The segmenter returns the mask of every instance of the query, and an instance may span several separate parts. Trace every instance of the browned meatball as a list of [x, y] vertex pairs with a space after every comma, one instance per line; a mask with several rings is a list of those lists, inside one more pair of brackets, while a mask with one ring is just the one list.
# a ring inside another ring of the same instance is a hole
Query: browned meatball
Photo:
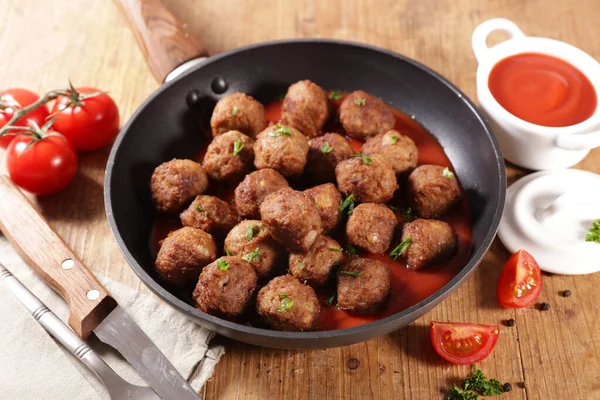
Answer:
[[338, 307], [343, 310], [358, 313], [366, 313], [371, 312], [384, 303], [390, 292], [391, 285], [390, 272], [388, 265], [380, 261], [362, 258], [354, 258], [348, 263], [343, 265], [338, 269], [337, 278], [337, 295]]
[[257, 286], [257, 277], [251, 265], [240, 257], [234, 256], [220, 258], [205, 267], [199, 277], [193, 296], [197, 308], [209, 314], [231, 318], [242, 314], [249, 302]]
[[317, 296], [314, 291], [310, 286], [304, 285], [295, 277], [288, 275], [284, 275], [275, 278], [259, 291], [257, 298], [257, 311], [271, 327], [277, 330], [288, 331], [310, 331], [315, 329], [320, 311], [320, 307]]
[[339, 110], [339, 118], [342, 125], [345, 130], [350, 137], [363, 140], [381, 133], [387, 132], [394, 127], [396, 121], [391, 109], [381, 100], [363, 91], [355, 91], [348, 95], [341, 104]]
[[260, 133], [257, 137], [254, 148], [255, 154], [254, 166], [258, 169], [267, 168], [271, 168], [276, 170], [285, 176], [298, 176], [302, 174], [307, 160], [308, 146], [308, 142], [306, 138], [301, 132], [294, 128], [278, 124], [269, 127]]
[[410, 237], [410, 243], [403, 254], [409, 269], [419, 269], [430, 264], [442, 261], [454, 253], [457, 245], [457, 237], [450, 225], [443, 221], [422, 219], [416, 219], [414, 222], [407, 223], [403, 226], [402, 241], [408, 241]]
[[294, 276], [304, 283], [314, 287], [319, 287], [325, 285], [329, 279], [333, 268], [343, 261], [343, 256], [342, 249], [338, 242], [331, 238], [324, 235], [320, 235], [308, 251], [298, 253], [294, 252], [290, 253], [289, 260], [289, 273]]
[[339, 162], [348, 158], [353, 154], [352, 148], [343, 136], [335, 133], [327, 133], [322, 136], [312, 139], [309, 143], [308, 161], [305, 170], [314, 179], [320, 181], [331, 181], [335, 180], [335, 167]]
[[194, 227], [213, 234], [224, 234], [231, 230], [240, 220], [239, 214], [235, 208], [228, 203], [214, 196], [200, 195], [196, 198], [185, 211], [181, 213], [180, 218], [182, 225]]
[[185, 204], [197, 195], [201, 194], [208, 188], [208, 179], [204, 170], [200, 164], [190, 160], [174, 159], [160, 165], [155, 169], [151, 179], [151, 190], [152, 196], [156, 209], [160, 212], [164, 212], [168, 213], [179, 212]]
[[268, 195], [281, 189], [289, 187], [288, 183], [284, 177], [275, 170], [266, 168], [256, 171], [246, 176], [244, 180], [237, 186], [234, 193], [235, 199], [235, 203], [239, 213], [243, 216], [249, 218], [260, 218], [260, 206], [264, 200]]
[[215, 260], [217, 255], [217, 250], [215, 242], [212, 236], [202, 230], [191, 227], [183, 227], [169, 234], [164, 240], [158, 253], [155, 264], [158, 275], [165, 281], [177, 286], [185, 286], [196, 281], [204, 266]]
[[361, 148], [361, 153], [370, 156], [378, 154], [388, 161], [397, 175], [402, 175], [407, 174], [416, 168], [418, 159], [418, 150], [413, 140], [407, 136], [401, 134], [395, 130], [391, 130], [370, 138], [367, 141]]
[[257, 101], [252, 97], [243, 93], [234, 93], [219, 100], [215, 107], [210, 121], [212, 130], [213, 137], [232, 130], [238, 130], [254, 139], [267, 125], [264, 108], [262, 104]]
[[297, 129], [307, 136], [312, 137], [316, 137], [329, 117], [330, 106], [327, 93], [319, 86], [308, 80], [304, 80], [293, 84], [289, 87], [282, 105], [281, 119], [284, 124], [291, 126]]
[[238, 131], [230, 131], [214, 138], [208, 147], [203, 162], [203, 166], [211, 180], [218, 182], [222, 182], [237, 183], [242, 180], [244, 176], [251, 172], [253, 168], [254, 156], [254, 140]]
[[340, 203], [342, 200], [342, 195], [334, 184], [330, 183], [326, 183], [306, 190], [303, 192], [307, 194], [313, 199], [321, 218], [323, 231], [327, 232], [336, 227], [340, 219], [339, 212], [338, 212]]
[[317, 237], [322, 231], [321, 219], [317, 209], [311, 197], [304, 193], [290, 189], [283, 189], [268, 196], [260, 206], [260, 212], [262, 221], [266, 224], [272, 237], [285, 246], [291, 249], [300, 251], [309, 249], [315, 241]]
[[425, 218], [437, 218], [447, 212], [459, 202], [461, 198], [461, 194], [456, 177], [450, 170], [440, 166], [434, 165], [422, 165], [417, 168], [409, 175], [408, 182], [408, 201], [418, 216]]
[[260, 220], [246, 220], [241, 222], [230, 231], [225, 240], [225, 249], [233, 255], [244, 257], [251, 264], [259, 278], [268, 277], [281, 259], [284, 251], [271, 237], [266, 227]]
[[371, 253], [381, 254], [385, 252], [389, 247], [394, 235], [394, 231], [397, 224], [397, 220], [393, 211], [386, 206], [381, 204], [365, 203], [356, 207], [348, 220], [346, 227], [346, 235], [350, 244], [361, 248]]
[[354, 200], [359, 202], [386, 203], [393, 197], [394, 192], [398, 187], [396, 176], [390, 165], [381, 158], [381, 156], [376, 155], [371, 157], [362, 157], [358, 156], [352, 157], [339, 163], [335, 169], [338, 186], [341, 192], [347, 195], [354, 194]]

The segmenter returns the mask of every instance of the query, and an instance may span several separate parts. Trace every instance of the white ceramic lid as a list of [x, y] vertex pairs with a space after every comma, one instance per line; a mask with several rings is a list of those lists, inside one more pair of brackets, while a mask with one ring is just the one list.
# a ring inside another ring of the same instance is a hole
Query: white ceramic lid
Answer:
[[591, 273], [600, 271], [600, 243], [586, 242], [585, 238], [594, 220], [600, 219], [600, 175], [585, 171], [568, 169], [555, 171], [541, 171], [521, 178], [508, 188], [503, 216], [499, 228], [498, 236], [507, 249], [512, 253], [524, 249], [533, 255], [542, 270], [553, 273], [574, 275]]

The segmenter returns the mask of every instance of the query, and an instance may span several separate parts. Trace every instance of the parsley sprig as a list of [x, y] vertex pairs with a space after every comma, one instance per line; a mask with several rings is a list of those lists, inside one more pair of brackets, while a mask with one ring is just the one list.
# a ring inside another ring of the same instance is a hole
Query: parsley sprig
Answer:
[[230, 264], [225, 260], [221, 259], [217, 261], [217, 266], [219, 270], [223, 271], [227, 271], [230, 267]]
[[328, 142], [325, 142], [323, 146], [322, 146], [320, 150], [322, 154], [326, 154], [330, 153], [333, 149]]
[[479, 398], [478, 393], [485, 396], [498, 395], [504, 393], [502, 386], [498, 380], [494, 379], [487, 380], [483, 373], [474, 366], [473, 372], [470, 377], [463, 382], [462, 387], [454, 384], [446, 396], [446, 400], [478, 400]]
[[247, 228], [246, 236], [246, 240], [249, 241], [251, 241], [253, 237], [259, 233], [260, 231], [260, 226], [258, 225], [252, 225]]
[[351, 194], [345, 198], [339, 205], [338, 214], [342, 215], [345, 214], [350, 215], [353, 213], [354, 209], [354, 196], [355, 195]]
[[332, 100], [339, 100], [342, 96], [341, 94], [336, 91], [331, 91], [329, 95], [329, 98]]
[[350, 244], [347, 244], [346, 249], [346, 251], [350, 258], [352, 258], [356, 256], [357, 255], [357, 251], [355, 247]]
[[395, 144], [397, 142], [398, 138], [399, 137], [395, 134], [392, 134], [391, 139], [392, 143]]
[[238, 113], [239, 109], [237, 106], [234, 106], [231, 113], [234, 117], [237, 113]]
[[239, 153], [245, 148], [245, 144], [239, 139], [238, 139], [234, 142], [233, 155], [234, 156], [238, 156]]
[[366, 99], [362, 98], [356, 98], [358, 99], [354, 99], [354, 104], [360, 106], [365, 106], [366, 104]]
[[598, 219], [592, 222], [592, 226], [584, 239], [588, 242], [595, 242], [600, 244], [600, 219]]
[[276, 130], [270, 134], [271, 137], [290, 136], [292, 136], [292, 130], [288, 127], [283, 126], [279, 124], [275, 125]]
[[330, 297], [325, 300], [325, 304], [328, 308], [329, 307], [332, 305], [336, 298], [337, 293], [335, 291]]
[[208, 211], [204, 210], [202, 206], [197, 206], [196, 209], [196, 211], [203, 213], [205, 217], [208, 216]]
[[410, 237], [405, 238], [399, 245], [390, 252], [390, 258], [391, 256], [394, 260], [401, 256], [412, 242], [412, 238]]
[[242, 257], [245, 261], [250, 262], [254, 261], [257, 258], [261, 256], [261, 252], [259, 248], [257, 247], [256, 249]]
[[362, 154], [363, 153], [353, 153], [352, 156], [355, 157], [361, 157], [363, 162], [368, 165], [372, 164], [372, 159], [367, 156]]
[[281, 303], [278, 309], [278, 313], [282, 313], [288, 310], [294, 305], [294, 301], [289, 298], [287, 294], [280, 294]]
[[455, 176], [453, 172], [447, 167], [445, 167], [442, 172], [442, 175], [447, 178], [450, 179], [454, 179]]
[[350, 275], [356, 277], [358, 277], [364, 274], [363, 273], [362, 271], [349, 271], [343, 270], [345, 271], [340, 271], [341, 274]]

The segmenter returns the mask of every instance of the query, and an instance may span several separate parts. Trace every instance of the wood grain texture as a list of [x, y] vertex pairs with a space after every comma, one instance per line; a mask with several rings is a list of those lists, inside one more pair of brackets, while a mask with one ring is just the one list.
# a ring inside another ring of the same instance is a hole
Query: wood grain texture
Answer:
[[[206, 399], [442, 399], [444, 389], [467, 376], [469, 368], [446, 364], [433, 353], [429, 343], [428, 323], [435, 320], [496, 324], [513, 317], [518, 323], [512, 328], [502, 326], [499, 341], [492, 355], [478, 365], [486, 374], [513, 384], [514, 390], [500, 399], [600, 399], [600, 296], [600, 273], [588, 276], [545, 276], [541, 301], [548, 301], [551, 309], [543, 313], [535, 309], [513, 310], [498, 308], [495, 298], [495, 284], [508, 253], [497, 240], [471, 278], [440, 305], [411, 325], [385, 337], [342, 348], [310, 351], [280, 351], [253, 347], [218, 338], [228, 350], [202, 393]], [[299, 37], [324, 37], [351, 40], [380, 46], [407, 55], [442, 73], [474, 100], [476, 63], [470, 47], [471, 33], [478, 24], [492, 17], [506, 17], [516, 22], [526, 34], [551, 37], [569, 42], [600, 60], [597, 22], [600, 18], [600, 3], [596, 0], [491, 0], [396, 0], [264, 1], [240, 0], [165, 0], [167, 7], [203, 41], [210, 55], [260, 41]], [[23, 86], [39, 92], [66, 85], [68, 76], [77, 84], [95, 85], [110, 92], [120, 106], [124, 121], [157, 86], [123, 18], [111, 2], [88, 0], [41, 2], [34, 0], [5, 0], [0, 10], [0, 54], [4, 61], [0, 87]], [[94, 271], [145, 291], [118, 251], [105, 219], [102, 196], [103, 173], [108, 150], [81, 155], [81, 168], [74, 183], [58, 195], [35, 201], [56, 231]], [[600, 150], [595, 150], [576, 167], [600, 174]], [[510, 183], [529, 172], [509, 165], [507, 169]], [[569, 288], [574, 294], [566, 299], [558, 293]]]

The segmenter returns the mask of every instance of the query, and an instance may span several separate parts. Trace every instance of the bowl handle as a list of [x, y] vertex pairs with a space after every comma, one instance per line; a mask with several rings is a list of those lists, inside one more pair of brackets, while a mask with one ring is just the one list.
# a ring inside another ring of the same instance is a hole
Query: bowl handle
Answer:
[[600, 130], [595, 131], [587, 133], [579, 134], [575, 134], [568, 132], [562, 133], [564, 134], [559, 134], [556, 138], [555, 144], [562, 149], [567, 150], [573, 151], [590, 150], [597, 147], [600, 147]]
[[521, 37], [525, 37], [524, 33], [521, 31], [515, 23], [507, 19], [501, 18], [496, 18], [484, 22], [477, 26], [472, 35], [472, 45], [474, 53], [479, 64], [485, 59], [485, 54], [489, 48], [486, 43], [487, 38], [493, 31], [500, 30], [506, 32], [510, 37], [510, 39]]

